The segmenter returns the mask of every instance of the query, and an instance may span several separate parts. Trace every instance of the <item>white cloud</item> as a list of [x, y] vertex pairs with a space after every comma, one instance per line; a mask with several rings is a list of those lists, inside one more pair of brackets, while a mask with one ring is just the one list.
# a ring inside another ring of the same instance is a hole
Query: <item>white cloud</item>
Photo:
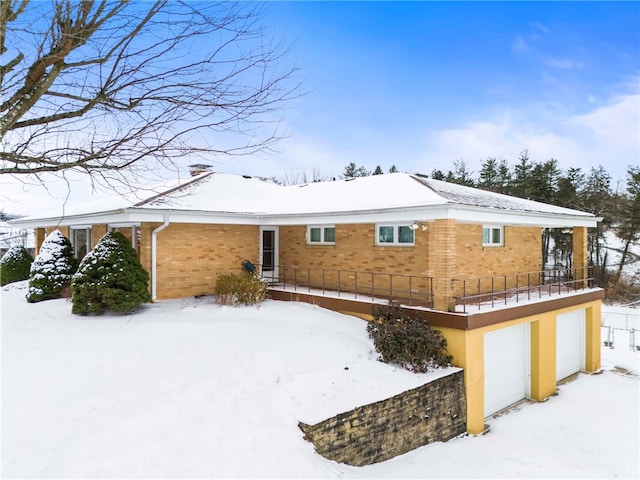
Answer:
[[546, 107], [544, 112], [509, 111], [488, 120], [472, 122], [458, 128], [431, 132], [427, 137], [421, 161], [415, 168], [429, 174], [434, 167], [444, 170], [452, 169], [454, 160], [462, 158], [477, 175], [483, 160], [489, 157], [503, 158], [513, 165], [522, 151], [527, 149], [533, 161], [545, 161], [553, 158], [559, 161], [560, 168], [581, 167], [584, 171], [602, 165], [613, 178], [614, 182], [625, 179], [627, 165], [640, 165], [640, 93], [616, 97], [608, 104], [598, 107], [586, 114], [558, 116], [556, 111], [550, 116], [550, 107]]
[[532, 32], [531, 31], [531, 36], [536, 39], [545, 36], [551, 36], [552, 34], [550, 29], [540, 22], [535, 21], [530, 24]]
[[511, 49], [517, 52], [524, 52], [528, 50], [528, 45], [524, 39], [520, 36], [518, 36], [514, 41], [511, 46]]
[[582, 62], [569, 59], [553, 59], [553, 58], [546, 61], [546, 64], [551, 67], [561, 69], [584, 69], [584, 63]]

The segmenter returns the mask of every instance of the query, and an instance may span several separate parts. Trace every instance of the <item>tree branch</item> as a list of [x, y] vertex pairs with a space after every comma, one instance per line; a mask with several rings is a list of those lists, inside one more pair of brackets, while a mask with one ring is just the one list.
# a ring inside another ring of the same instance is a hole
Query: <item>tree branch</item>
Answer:
[[[0, 85], [0, 134], [3, 150], [0, 154], [0, 173], [13, 175], [53, 173], [70, 169], [88, 172], [117, 172], [133, 168], [142, 171], [156, 165], [167, 167], [190, 153], [218, 155], [243, 155], [270, 148], [279, 138], [275, 113], [284, 103], [301, 95], [297, 67], [281, 68], [289, 52], [280, 42], [266, 42], [259, 6], [232, 2], [198, 3], [197, 8], [185, 2], [163, 0], [151, 3], [103, 0], [53, 0], [53, 5], [21, 3], [12, 20], [4, 22], [8, 50], [17, 52], [2, 71], [7, 81]], [[1, 15], [11, 11], [2, 3]]]

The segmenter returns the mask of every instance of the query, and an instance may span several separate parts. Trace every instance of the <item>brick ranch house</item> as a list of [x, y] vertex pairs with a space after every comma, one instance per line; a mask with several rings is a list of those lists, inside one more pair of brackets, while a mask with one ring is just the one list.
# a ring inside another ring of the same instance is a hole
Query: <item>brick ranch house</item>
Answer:
[[[601, 220], [587, 213], [442, 182], [414, 174], [398, 173], [284, 187], [262, 178], [201, 171], [144, 200], [89, 207], [59, 216], [13, 220], [16, 226], [35, 229], [37, 249], [51, 230], [60, 229], [72, 242], [79, 259], [109, 230], [121, 231], [130, 238], [151, 278], [150, 289], [154, 300], [211, 294], [218, 272], [240, 272], [243, 260], [250, 260], [271, 283], [270, 294], [273, 299], [304, 301], [370, 318], [372, 303], [394, 301], [422, 314], [445, 335], [454, 365], [464, 368], [468, 433], [483, 432], [486, 417], [524, 398], [542, 401], [556, 392], [557, 382], [579, 371], [593, 372], [600, 368], [600, 325], [603, 290], [591, 286], [587, 261], [587, 230]], [[542, 264], [542, 233], [543, 228], [560, 228], [573, 238], [573, 268], [548, 272]]]

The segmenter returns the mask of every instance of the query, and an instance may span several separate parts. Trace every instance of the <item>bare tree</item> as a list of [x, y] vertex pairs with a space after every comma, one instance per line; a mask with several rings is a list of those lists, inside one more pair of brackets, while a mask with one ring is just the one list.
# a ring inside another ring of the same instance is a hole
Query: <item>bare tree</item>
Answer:
[[320, 168], [314, 168], [309, 172], [302, 170], [293, 170], [290, 172], [285, 174], [283, 178], [274, 178], [274, 181], [282, 185], [298, 185], [302, 184], [323, 182], [331, 179], [330, 175], [321, 172]]
[[18, 175], [75, 170], [89, 173], [93, 178], [112, 179], [161, 167], [172, 167], [177, 159], [200, 151], [204, 155], [243, 155], [269, 148], [279, 137], [276, 114], [284, 103], [301, 95], [295, 66], [285, 65], [288, 49], [269, 35], [262, 23], [264, 12], [261, 5], [247, 2], [191, 2], [172, 0], [138, 2], [104, 0], [32, 2], [28, 0], [0, 0], [0, 115], [0, 173]]

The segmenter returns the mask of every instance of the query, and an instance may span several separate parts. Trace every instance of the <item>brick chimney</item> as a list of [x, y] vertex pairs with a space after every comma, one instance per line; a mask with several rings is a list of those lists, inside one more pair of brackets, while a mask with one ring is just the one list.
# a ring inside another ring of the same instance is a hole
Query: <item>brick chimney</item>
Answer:
[[189, 165], [189, 171], [191, 176], [193, 176], [206, 172], [210, 172], [212, 168], [212, 166], [211, 165], [203, 164], [191, 164], [193, 165]]

